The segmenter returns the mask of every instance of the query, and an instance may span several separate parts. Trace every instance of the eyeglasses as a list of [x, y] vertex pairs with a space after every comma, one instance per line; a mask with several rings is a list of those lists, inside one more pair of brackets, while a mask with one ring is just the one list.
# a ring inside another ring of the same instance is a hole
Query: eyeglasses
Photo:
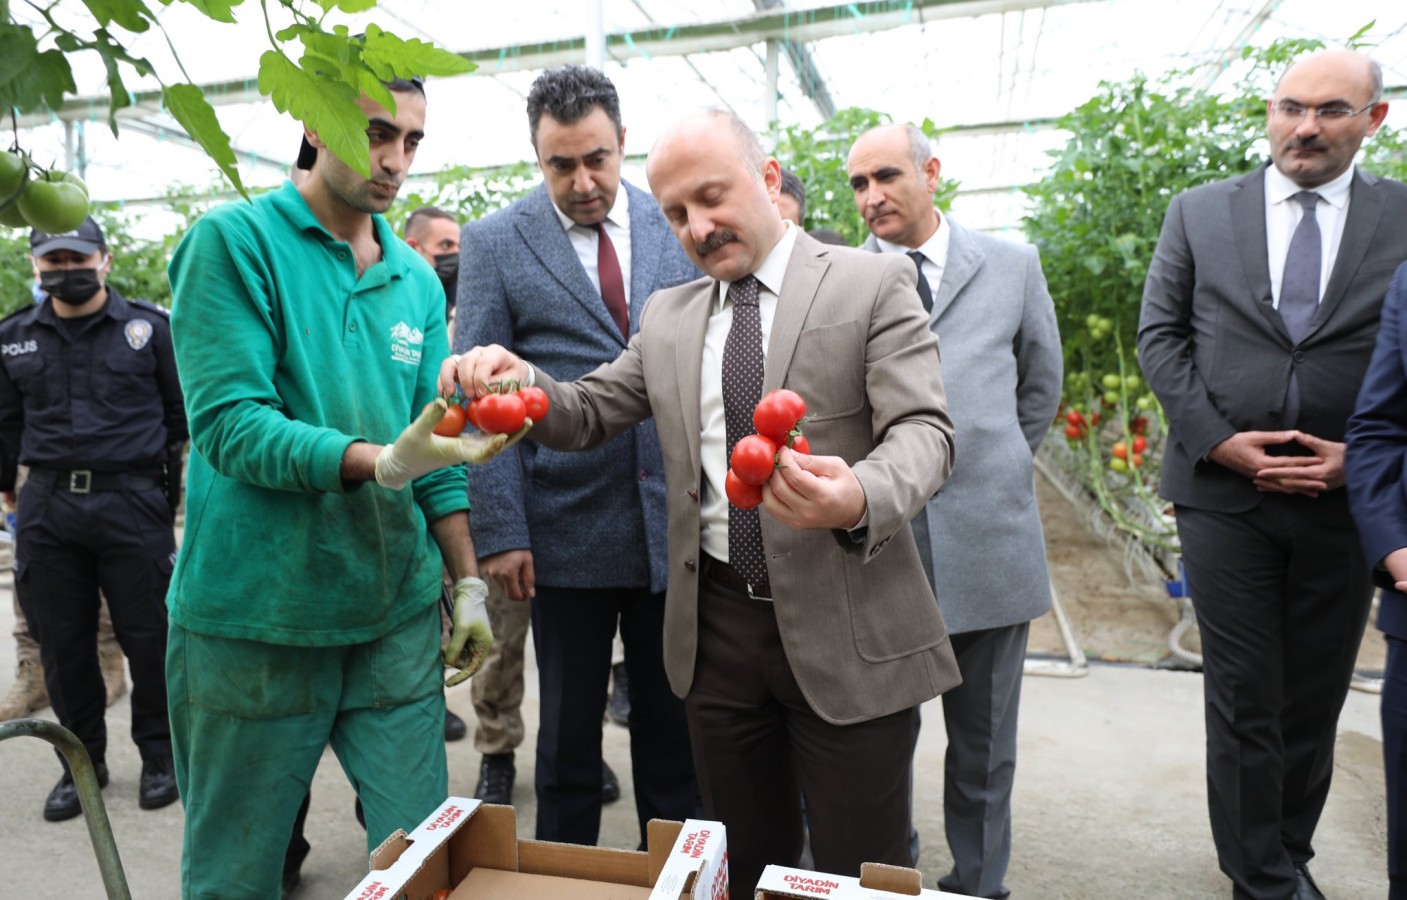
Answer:
[[1328, 123], [1338, 123], [1359, 115], [1375, 107], [1377, 103], [1371, 103], [1360, 109], [1354, 110], [1347, 106], [1339, 105], [1310, 107], [1291, 101], [1273, 101], [1272, 106], [1273, 112], [1283, 119], [1297, 121], [1304, 118], [1312, 111], [1318, 119]]

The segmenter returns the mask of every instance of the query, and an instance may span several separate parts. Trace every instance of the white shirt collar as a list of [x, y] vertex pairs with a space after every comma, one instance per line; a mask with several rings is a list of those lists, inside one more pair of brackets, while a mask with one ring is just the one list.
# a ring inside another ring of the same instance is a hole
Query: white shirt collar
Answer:
[[[606, 221], [619, 227], [628, 227], [629, 218], [628, 213], [628, 193], [623, 180], [619, 182], [613, 206], [606, 217]], [[565, 231], [569, 231], [578, 224], [559, 209], [553, 200], [552, 207]], [[579, 226], [593, 231], [595, 230], [590, 226]]]
[[[1266, 168], [1265, 187], [1267, 202], [1272, 205], [1284, 202], [1294, 195], [1306, 189], [1301, 187], [1272, 164]], [[1322, 199], [1336, 208], [1342, 210], [1348, 201], [1352, 180], [1356, 170], [1355, 165], [1351, 164], [1345, 172], [1331, 181], [1312, 189]]]
[[[940, 270], [945, 267], [951, 235], [951, 230], [946, 216], [939, 214], [939, 226], [925, 243], [915, 249]], [[910, 253], [911, 248], [876, 237], [877, 244], [883, 253]]]
[[[762, 287], [779, 298], [784, 277], [795, 245], [797, 230], [793, 223], [786, 221], [783, 235], [756, 270], [752, 273], [758, 280]], [[720, 282], [720, 288], [717, 308], [721, 309], [731, 282]]]

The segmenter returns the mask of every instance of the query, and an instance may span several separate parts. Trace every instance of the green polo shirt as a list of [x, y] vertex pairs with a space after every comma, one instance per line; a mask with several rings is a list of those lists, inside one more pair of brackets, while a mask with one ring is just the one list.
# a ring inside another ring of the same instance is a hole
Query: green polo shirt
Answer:
[[351, 247], [324, 230], [291, 182], [279, 190], [214, 209], [189, 229], [168, 269], [174, 293], [172, 332], [192, 437], [185, 533], [167, 598], [172, 620], [193, 632], [282, 644], [324, 646], [365, 642], [386, 634], [440, 597], [441, 556], [427, 523], [468, 507], [464, 466], [432, 472], [398, 493], [372, 483], [345, 485], [338, 474], [345, 449], [356, 440], [389, 445], [435, 395], [439, 365], [448, 354], [443, 290], [432, 268], [396, 236], [381, 216], [373, 217], [384, 258], [358, 277]]

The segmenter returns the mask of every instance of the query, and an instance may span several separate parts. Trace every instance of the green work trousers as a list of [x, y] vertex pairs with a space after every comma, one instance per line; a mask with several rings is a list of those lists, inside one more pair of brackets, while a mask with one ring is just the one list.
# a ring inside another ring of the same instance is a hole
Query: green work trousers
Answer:
[[444, 736], [445, 705], [439, 654], [440, 618], [437, 603], [382, 638], [364, 644], [328, 647], [289, 646], [197, 634], [172, 623], [168, 640], [167, 675], [176, 774], [185, 810], [182, 897], [228, 900], [278, 900], [284, 854], [297, 813], [328, 743], [365, 807], [368, 852], [399, 827], [409, 832], [447, 798], [448, 784]]

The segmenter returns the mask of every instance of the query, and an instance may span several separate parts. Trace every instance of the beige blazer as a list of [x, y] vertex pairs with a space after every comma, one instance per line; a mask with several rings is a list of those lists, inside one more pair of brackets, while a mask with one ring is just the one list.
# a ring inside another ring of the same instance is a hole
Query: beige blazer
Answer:
[[[801, 394], [809, 406], [805, 429], [814, 454], [841, 456], [851, 465], [866, 494], [867, 522], [862, 542], [840, 531], [793, 529], [762, 511], [761, 523], [777, 620], [788, 661], [810, 705], [825, 720], [841, 725], [883, 716], [924, 702], [961, 682], [945, 631], [908, 525], [952, 470], [954, 431], [946, 409], [937, 342], [917, 297], [915, 268], [907, 258], [827, 246], [798, 234], [770, 335], [763, 390], [787, 387]], [[710, 278], [656, 292], [647, 303], [640, 329], [620, 357], [572, 383], [556, 383], [539, 371], [536, 377], [551, 399], [552, 410], [532, 432], [538, 442], [561, 450], [596, 447], [653, 414], [663, 450], [667, 491], [669, 567], [663, 655], [672, 690], [687, 697], [695, 669], [701, 549], [700, 373], [704, 338], [719, 286]]]

